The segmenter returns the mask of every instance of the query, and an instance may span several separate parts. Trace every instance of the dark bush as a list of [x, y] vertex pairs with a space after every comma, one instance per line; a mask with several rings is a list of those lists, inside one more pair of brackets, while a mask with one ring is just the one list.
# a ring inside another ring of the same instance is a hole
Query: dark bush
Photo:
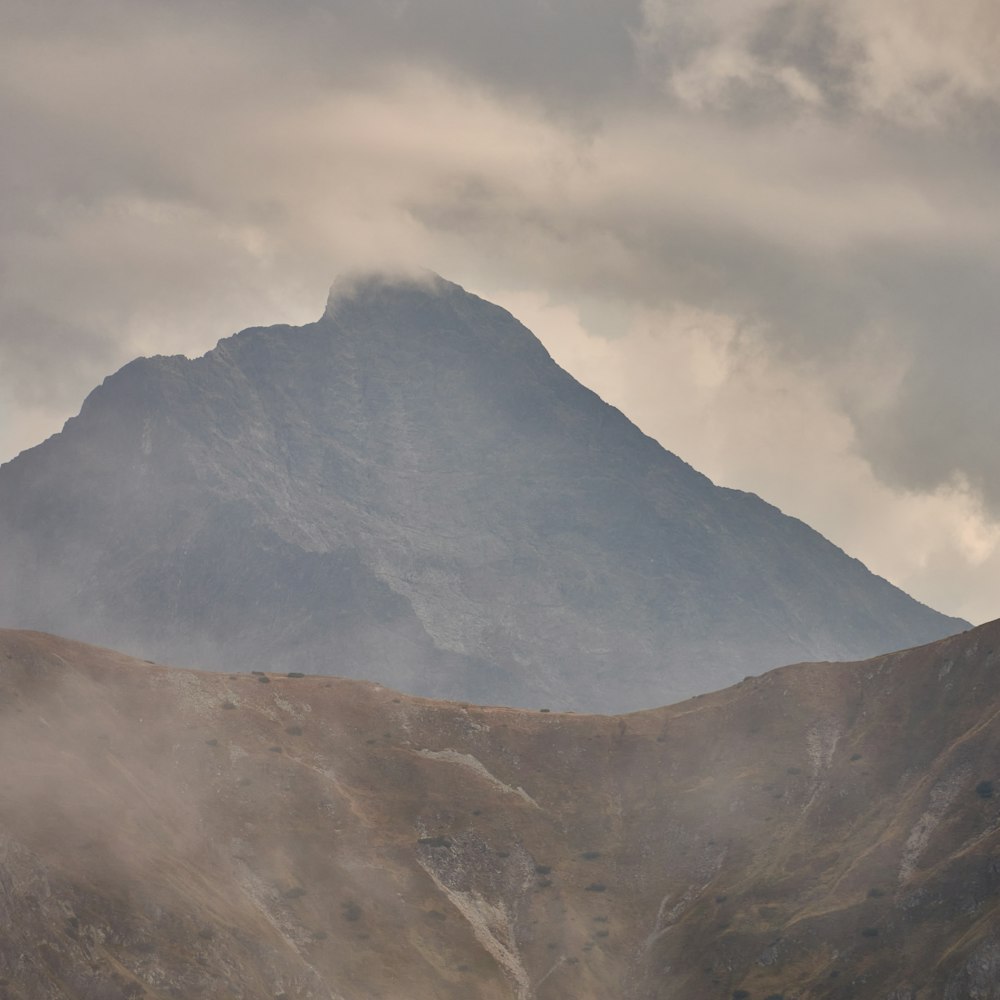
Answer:
[[553, 871], [550, 865], [540, 864], [535, 866], [535, 870], [536, 874], [543, 875], [548, 875]]
[[993, 797], [994, 791], [994, 786], [992, 780], [984, 780], [977, 783], [975, 790], [977, 795], [983, 799], [988, 799]]
[[601, 853], [598, 851], [591, 851], [582, 852], [581, 857], [585, 860], [594, 860], [600, 857]]
[[361, 907], [355, 900], [347, 900], [342, 906], [344, 919], [351, 922], [355, 922], [361, 919], [362, 913]]
[[221, 708], [225, 710], [234, 710], [237, 706], [232, 702], [228, 700], [222, 703]]
[[302, 725], [294, 724], [286, 727], [285, 732], [290, 735], [298, 736], [303, 734], [303, 730]]
[[875, 927], [867, 927], [861, 930], [862, 936], [870, 938], [878, 937], [879, 933], [879, 929]]
[[739, 988], [738, 990], [734, 991], [732, 995], [732, 1000], [747, 1000], [750, 996], [750, 992]]
[[295, 671], [291, 671], [287, 673], [287, 678], [304, 678], [305, 674], [302, 672]]
[[881, 898], [885, 896], [885, 891], [878, 887], [872, 887], [868, 893], [869, 898]]
[[258, 676], [258, 682], [266, 684], [270, 683], [270, 678], [264, 675], [260, 675], [262, 676]]
[[295, 886], [290, 888], [283, 893], [283, 898], [290, 900], [298, 899], [306, 895], [306, 891], [304, 887], [300, 886]]
[[592, 883], [585, 887], [585, 891], [596, 892], [602, 892], [606, 891], [606, 885], [602, 883], [596, 882]]

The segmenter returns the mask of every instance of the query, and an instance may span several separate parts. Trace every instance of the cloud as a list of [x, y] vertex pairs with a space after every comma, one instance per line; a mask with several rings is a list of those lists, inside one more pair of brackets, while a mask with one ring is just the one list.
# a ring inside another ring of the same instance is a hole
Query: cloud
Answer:
[[1000, 82], [995, 71], [995, 55], [1000, 38], [1000, 14], [989, 0], [977, 0], [958, 9], [940, 0], [888, 0], [875, 4], [859, 0], [708, 0], [695, 6], [671, 0], [644, 0], [642, 26], [637, 36], [644, 65], [680, 103], [701, 110], [712, 108], [748, 114], [784, 114], [796, 110], [870, 114], [911, 126], [936, 126], [978, 102], [995, 103], [1000, 97]]
[[[996, 574], [1000, 567], [1000, 526], [988, 515], [976, 493], [961, 476], [927, 491], [901, 491], [883, 482], [859, 451], [856, 427], [844, 412], [826, 373], [807, 364], [793, 364], [775, 355], [757, 330], [744, 327], [727, 315], [686, 308], [669, 311], [634, 310], [617, 340], [591, 334], [572, 305], [554, 303], [543, 294], [509, 292], [505, 297], [519, 316], [540, 333], [556, 360], [625, 412], [646, 432], [683, 456], [698, 456], [697, 467], [714, 479], [757, 493], [812, 524], [822, 524], [828, 537], [850, 553], [864, 552], [867, 565], [925, 602], [978, 622], [996, 615]], [[884, 362], [876, 346], [867, 357], [846, 358], [842, 371], [857, 390], [857, 372], [867, 366], [873, 378]], [[955, 580], [978, 580], [979, 586], [956, 590]]]
[[[138, 353], [200, 353], [240, 326], [315, 319], [336, 272], [363, 267], [428, 267], [504, 302], [543, 301], [582, 327], [573, 361], [587, 382], [588, 358], [626, 349], [635, 357], [617, 401], [693, 464], [780, 502], [870, 562], [882, 560], [877, 523], [920, 524], [931, 540], [920, 565], [943, 567], [956, 595], [1000, 516], [999, 416], [991, 401], [1000, 264], [999, 78], [992, 67], [1000, 18], [992, 4], [946, 5], [940, 0], [734, 2], [520, 0], [504, 5], [447, 0], [204, 4], [102, 1], [18, 6], [0, 43], [0, 114], [7, 153], [0, 168], [0, 443], [4, 458], [57, 428], [102, 376]], [[680, 316], [715, 317], [672, 362], [698, 387], [720, 357], [744, 359], [715, 390], [690, 398], [693, 419], [638, 377], [676, 338]], [[809, 427], [816, 461], [839, 472], [812, 491], [802, 484], [806, 445], [778, 434], [783, 423]], [[637, 316], [659, 317], [671, 335], [640, 335]], [[758, 415], [751, 421], [726, 401], [738, 397]], [[735, 347], [767, 360], [765, 377]], [[969, 606], [956, 596], [940, 602], [949, 611]], [[886, 561], [898, 581], [911, 570]], [[735, 331], [719, 354], [719, 330]], [[910, 535], [898, 544], [924, 553]]]
[[851, 0], [840, 9], [841, 32], [864, 52], [858, 87], [861, 106], [923, 124], [937, 124], [963, 102], [976, 101], [996, 102], [1000, 97], [1000, 80], [996, 72], [996, 54], [1000, 39], [1000, 10], [988, 0], [974, 0], [957, 8], [937, 0], [892, 0], [878, 5]]

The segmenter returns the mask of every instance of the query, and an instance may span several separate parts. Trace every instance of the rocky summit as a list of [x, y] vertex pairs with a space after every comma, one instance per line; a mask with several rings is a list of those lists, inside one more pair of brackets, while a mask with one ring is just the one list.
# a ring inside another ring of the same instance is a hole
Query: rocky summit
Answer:
[[0, 632], [0, 996], [10, 1000], [709, 1000], [996, 1000], [1000, 995], [1000, 623], [923, 647], [858, 663], [790, 666], [672, 707], [610, 718], [419, 700], [368, 682], [283, 674], [205, 673], [166, 668], [38, 633]]
[[489, 703], [615, 712], [671, 702], [792, 661], [857, 658], [938, 638], [967, 626], [917, 603], [804, 525], [753, 495], [717, 487], [560, 369], [533, 335], [507, 312], [437, 277], [402, 280], [368, 277], [335, 287], [324, 317], [309, 326], [244, 330], [197, 360], [167, 356], [137, 360], [104, 381], [62, 432], [0, 468], [0, 624], [54, 631], [124, 649], [143, 657], [226, 670], [296, 670], [376, 679], [411, 693]]

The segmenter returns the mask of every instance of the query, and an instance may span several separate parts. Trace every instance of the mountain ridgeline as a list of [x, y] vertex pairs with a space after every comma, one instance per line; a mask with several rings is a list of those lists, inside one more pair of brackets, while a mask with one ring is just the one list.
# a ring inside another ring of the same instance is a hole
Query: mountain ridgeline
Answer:
[[475, 707], [416, 699], [367, 682], [321, 677], [204, 673], [162, 667], [37, 633], [0, 632], [0, 995], [8, 1000], [567, 1000], [999, 1000], [1000, 989], [1000, 622], [931, 645], [858, 663], [793, 665], [675, 706], [615, 717]]
[[752, 495], [715, 486], [558, 367], [537, 339], [508, 313], [437, 277], [421, 281], [368, 278], [334, 291], [325, 315], [313, 325], [244, 330], [195, 361], [178, 356], [136, 360], [103, 382], [61, 433], [0, 468], [0, 624], [66, 633], [153, 659], [225, 669], [299, 670], [375, 679], [414, 694], [490, 703], [614, 712], [671, 702], [792, 661], [857, 658], [938, 638], [967, 627], [916, 602], [801, 523]]

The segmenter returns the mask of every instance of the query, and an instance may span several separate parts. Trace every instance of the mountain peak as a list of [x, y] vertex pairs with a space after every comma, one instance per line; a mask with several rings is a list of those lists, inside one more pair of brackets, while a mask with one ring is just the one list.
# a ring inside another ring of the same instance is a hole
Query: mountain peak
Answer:
[[400, 275], [367, 272], [339, 278], [323, 320], [298, 328], [283, 326], [245, 331], [199, 359], [151, 359], [95, 391], [73, 427], [0, 469], [0, 622], [70, 634], [151, 658], [223, 668], [304, 670], [381, 679], [412, 693], [470, 701], [621, 711], [678, 700], [782, 663], [811, 659], [853, 659], [938, 638], [965, 625], [918, 604], [806, 527], [753, 496], [719, 488], [652, 440], [554, 363], [538, 339], [508, 312], [429, 272]]
[[397, 294], [416, 294], [424, 296], [441, 296], [452, 290], [468, 294], [461, 286], [446, 280], [436, 273], [426, 269], [394, 270], [366, 269], [345, 271], [336, 277], [329, 290], [324, 317], [336, 317], [341, 308], [348, 304], [370, 303], [388, 295]]

